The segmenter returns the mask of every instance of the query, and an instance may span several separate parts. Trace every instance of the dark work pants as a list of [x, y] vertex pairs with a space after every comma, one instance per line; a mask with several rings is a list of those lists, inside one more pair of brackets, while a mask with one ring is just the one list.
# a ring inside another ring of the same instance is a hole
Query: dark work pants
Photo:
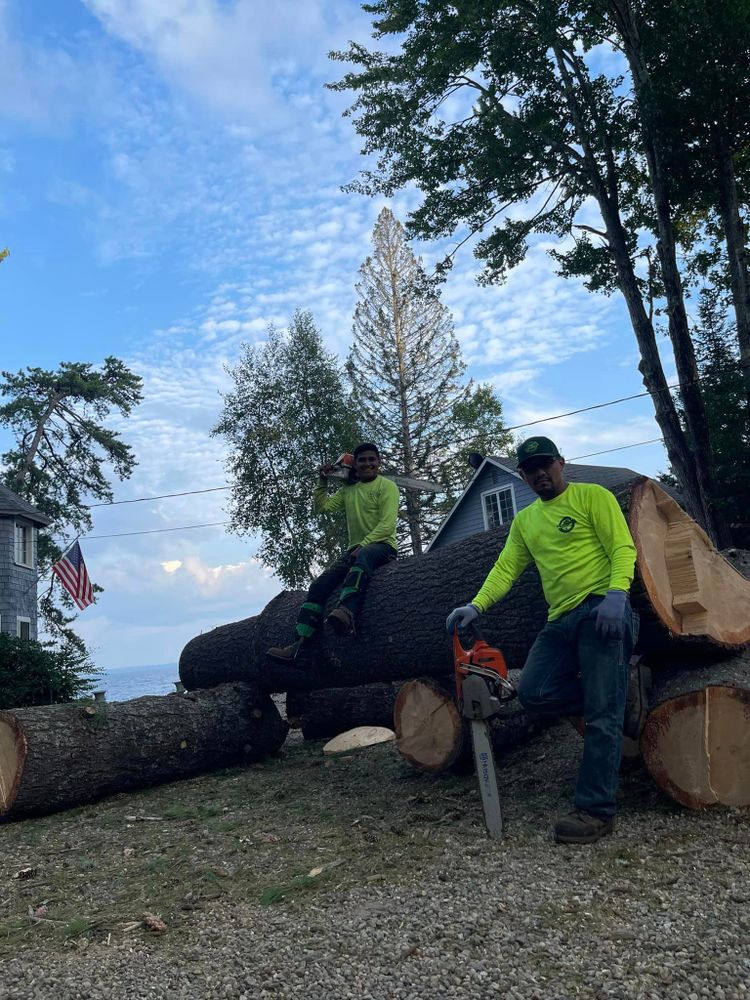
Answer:
[[626, 602], [623, 638], [601, 639], [595, 628], [596, 613], [603, 597], [592, 595], [575, 608], [554, 621], [547, 623], [535, 641], [522, 671], [518, 688], [518, 699], [527, 710], [555, 716], [582, 716], [585, 724], [583, 755], [575, 791], [576, 808], [601, 817], [615, 815], [629, 662], [638, 631], [638, 617]]
[[396, 550], [386, 542], [375, 542], [360, 548], [356, 558], [348, 551], [312, 582], [297, 620], [296, 631], [298, 636], [309, 639], [321, 627], [325, 603], [331, 594], [339, 585], [343, 584], [338, 604], [349, 610], [356, 619], [362, 608], [367, 587], [375, 570], [397, 556]]

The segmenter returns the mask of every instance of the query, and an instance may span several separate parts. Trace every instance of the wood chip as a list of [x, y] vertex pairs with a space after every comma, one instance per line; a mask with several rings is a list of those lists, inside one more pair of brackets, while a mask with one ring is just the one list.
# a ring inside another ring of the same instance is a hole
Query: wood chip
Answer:
[[163, 933], [167, 928], [166, 923], [154, 914], [147, 911], [143, 916], [143, 923], [146, 928], [147, 929], [155, 933]]

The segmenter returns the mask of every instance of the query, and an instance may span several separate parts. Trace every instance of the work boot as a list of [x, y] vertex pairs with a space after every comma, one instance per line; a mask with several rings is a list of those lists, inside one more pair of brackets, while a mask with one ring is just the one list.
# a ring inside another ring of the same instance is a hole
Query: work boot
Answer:
[[339, 636], [346, 637], [352, 637], [356, 634], [353, 615], [345, 606], [338, 606], [327, 616], [326, 623], [330, 625]]
[[582, 810], [574, 810], [573, 812], [559, 819], [556, 823], [554, 829], [554, 838], [557, 843], [584, 844], [594, 843], [604, 836], [612, 832], [614, 825], [614, 818], [596, 816]]
[[270, 647], [267, 651], [267, 656], [272, 659], [278, 662], [287, 664], [292, 663], [296, 660], [304, 647], [304, 640], [301, 636], [293, 643], [284, 647]]
[[630, 659], [623, 732], [625, 736], [636, 741], [640, 738], [649, 709], [652, 680], [651, 672], [640, 656], [634, 656]]

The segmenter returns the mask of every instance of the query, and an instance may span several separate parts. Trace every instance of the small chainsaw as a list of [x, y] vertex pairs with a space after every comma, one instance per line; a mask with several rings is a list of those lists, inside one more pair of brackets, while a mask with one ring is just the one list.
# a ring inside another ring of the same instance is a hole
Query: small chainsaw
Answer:
[[476, 625], [471, 625], [475, 640], [469, 651], [463, 647], [456, 628], [453, 634], [453, 650], [457, 701], [463, 717], [470, 721], [474, 757], [481, 796], [484, 819], [488, 834], [492, 839], [501, 839], [503, 830], [503, 824], [493, 752], [489, 734], [488, 719], [497, 714], [503, 704], [516, 696], [516, 691], [508, 677], [507, 667], [502, 653], [487, 643]]

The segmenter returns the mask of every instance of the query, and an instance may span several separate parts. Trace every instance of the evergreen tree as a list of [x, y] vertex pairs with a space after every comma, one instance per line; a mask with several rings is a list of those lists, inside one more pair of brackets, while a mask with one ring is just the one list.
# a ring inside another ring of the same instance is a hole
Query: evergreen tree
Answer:
[[317, 468], [356, 446], [359, 431], [337, 359], [326, 351], [310, 311], [297, 311], [286, 333], [270, 327], [267, 341], [260, 346], [245, 346], [239, 363], [229, 371], [235, 388], [225, 396], [222, 415], [212, 434], [222, 436], [229, 445], [227, 468], [232, 486], [229, 511], [232, 532], [242, 535], [259, 533], [262, 539], [258, 555], [289, 587], [302, 587], [347, 544], [344, 522], [330, 516], [312, 517], [312, 495]]
[[[38, 534], [37, 567], [41, 578], [64, 552], [52, 536], [77, 535], [91, 529], [92, 521], [86, 502], [112, 500], [111, 474], [122, 480], [129, 478], [136, 464], [132, 449], [120, 439], [120, 434], [104, 425], [114, 410], [126, 418], [142, 397], [142, 380], [116, 358], [108, 356], [99, 370], [89, 363], [65, 362], [53, 371], [30, 367], [15, 374], [1, 372], [0, 395], [9, 398], [0, 408], [0, 424], [9, 428], [16, 444], [0, 457], [2, 482], [52, 519], [52, 525]], [[52, 578], [40, 598], [40, 610], [47, 632], [75, 655], [86, 656], [85, 645], [69, 626], [74, 619], [72, 599]]]
[[405, 520], [399, 527], [400, 540], [415, 554], [419, 554], [467, 479], [465, 457], [470, 451], [497, 451], [512, 443], [502, 426], [502, 406], [489, 388], [463, 379], [465, 370], [450, 314], [428, 282], [422, 265], [408, 245], [403, 227], [388, 208], [382, 209], [373, 231], [373, 254], [361, 265], [353, 327], [354, 340], [347, 363], [352, 396], [366, 435], [381, 449], [385, 469], [439, 482], [447, 489], [441, 501], [434, 495], [405, 489]]
[[750, 465], [747, 460], [750, 450], [750, 417], [735, 331], [728, 320], [725, 301], [716, 289], [704, 289], [700, 296], [698, 323], [695, 333], [696, 351], [706, 403], [710, 431], [714, 447], [717, 471], [717, 488], [713, 500], [722, 510], [730, 527], [735, 544], [750, 546], [750, 520], [748, 516], [748, 497], [750, 493]]

